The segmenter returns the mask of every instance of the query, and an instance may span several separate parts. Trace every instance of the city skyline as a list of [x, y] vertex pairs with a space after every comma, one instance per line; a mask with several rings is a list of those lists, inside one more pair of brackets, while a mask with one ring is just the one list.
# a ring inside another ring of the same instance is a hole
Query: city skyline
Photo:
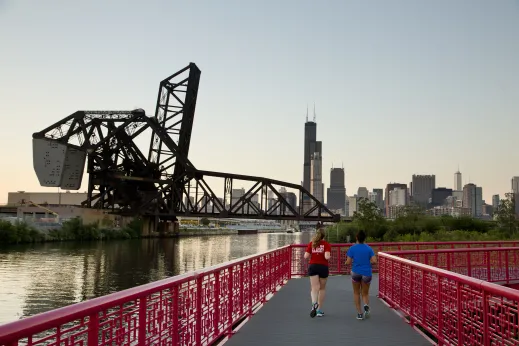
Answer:
[[[346, 190], [352, 192], [363, 186], [384, 189], [388, 182], [408, 183], [413, 174], [435, 174], [437, 187], [452, 187], [454, 173], [459, 163], [464, 185], [471, 181], [482, 187], [485, 201], [489, 203], [493, 194], [502, 196], [510, 190], [510, 178], [519, 174], [519, 164], [495, 149], [515, 147], [514, 131], [519, 125], [515, 112], [519, 107], [519, 41], [519, 4], [514, 1], [491, 3], [472, 1], [450, 2], [445, 0], [421, 5], [401, 1], [368, 3], [332, 2], [327, 6], [306, 2], [289, 1], [282, 3], [267, 1], [257, 4], [232, 1], [225, 5], [208, 2], [201, 4], [126, 4], [122, 13], [120, 3], [84, 4], [0, 2], [0, 30], [11, 33], [1, 38], [5, 53], [0, 68], [2, 97], [0, 112], [9, 118], [0, 129], [0, 148], [4, 164], [0, 174], [0, 203], [5, 203], [9, 191], [56, 191], [40, 187], [32, 166], [31, 135], [80, 109], [132, 109], [140, 107], [152, 116], [159, 80], [192, 61], [198, 64], [202, 73], [189, 157], [197, 168], [267, 177], [299, 184], [301, 180], [302, 121], [307, 100], [314, 101], [319, 111], [319, 137], [325, 144], [322, 168], [324, 185], [329, 186], [329, 172], [333, 163], [344, 162]], [[169, 13], [176, 13], [178, 30], [160, 55], [150, 53], [163, 46], [163, 39], [157, 33], [168, 29]], [[143, 26], [128, 26], [127, 22], [140, 22]], [[79, 191], [86, 190], [87, 178]]]

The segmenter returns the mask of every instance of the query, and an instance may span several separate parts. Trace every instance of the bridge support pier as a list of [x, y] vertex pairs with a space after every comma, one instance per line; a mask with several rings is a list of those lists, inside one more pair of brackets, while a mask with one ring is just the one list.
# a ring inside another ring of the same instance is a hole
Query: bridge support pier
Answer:
[[299, 230], [299, 224], [297, 221], [293, 220], [281, 220], [280, 224], [282, 228], [283, 228], [287, 229], [291, 227], [295, 229]]
[[164, 235], [168, 234], [171, 235], [178, 236], [180, 231], [179, 222], [176, 220], [169, 221], [161, 220], [153, 216], [144, 216], [143, 219], [143, 224], [142, 237], [149, 237], [155, 233], [159, 233], [160, 235]]
[[180, 235], [179, 234], [179, 229], [180, 231], [179, 222], [177, 221], [159, 221], [157, 231], [162, 235], [168, 234], [176, 236]]
[[151, 236], [153, 232], [156, 232], [156, 218], [152, 216], [145, 216], [144, 218], [143, 216], [142, 231], [142, 235], [143, 237], [147, 237]]

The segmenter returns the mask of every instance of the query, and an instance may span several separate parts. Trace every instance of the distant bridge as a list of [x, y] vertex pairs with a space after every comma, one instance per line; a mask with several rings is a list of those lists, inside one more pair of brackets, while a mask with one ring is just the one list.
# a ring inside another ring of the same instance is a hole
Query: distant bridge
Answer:
[[[179, 216], [262, 219], [336, 222], [341, 219], [301, 186], [268, 178], [199, 170], [190, 161], [188, 157], [201, 71], [193, 62], [189, 65], [160, 82], [155, 113], [154, 117], [148, 117], [142, 109], [130, 111], [78, 111], [41, 131], [33, 134], [33, 158], [35, 172], [42, 186], [76, 190], [80, 188], [86, 162], [88, 177], [88, 199], [83, 203], [84, 207], [102, 209], [125, 216], [140, 216], [149, 220], [149, 226], [156, 230], [164, 222], [176, 222]], [[301, 202], [298, 208], [289, 202], [285, 191], [293, 191], [300, 201], [309, 199], [312, 205], [304, 210]], [[251, 186], [243, 195], [232, 197], [237, 186]], [[144, 150], [136, 143], [142, 143], [147, 133], [150, 145]], [[208, 183], [208, 178], [213, 186], [220, 186], [220, 194], [215, 193]]]

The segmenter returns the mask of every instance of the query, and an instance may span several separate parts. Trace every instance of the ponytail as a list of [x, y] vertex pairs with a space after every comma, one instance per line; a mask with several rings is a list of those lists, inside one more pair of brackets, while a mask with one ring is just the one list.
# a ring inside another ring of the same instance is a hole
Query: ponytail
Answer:
[[323, 230], [322, 229], [318, 229], [312, 239], [312, 248], [316, 249], [318, 245], [321, 240], [325, 238], [325, 234]]

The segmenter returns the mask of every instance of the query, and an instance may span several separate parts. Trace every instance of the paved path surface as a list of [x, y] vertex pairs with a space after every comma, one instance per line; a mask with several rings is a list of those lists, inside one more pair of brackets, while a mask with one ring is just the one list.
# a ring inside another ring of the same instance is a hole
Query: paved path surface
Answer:
[[311, 318], [309, 314], [311, 307], [309, 296], [310, 292], [309, 278], [292, 279], [263, 306], [231, 339], [226, 342], [224, 346], [285, 345], [357, 345], [368, 346], [372, 345], [383, 346], [431, 346], [429, 342], [419, 334], [376, 297], [378, 290], [378, 277], [374, 276], [370, 296], [371, 316], [368, 320], [356, 320], [356, 312], [353, 301], [351, 282], [349, 276], [335, 276], [329, 278], [327, 286], [327, 297], [323, 307], [326, 316]]

